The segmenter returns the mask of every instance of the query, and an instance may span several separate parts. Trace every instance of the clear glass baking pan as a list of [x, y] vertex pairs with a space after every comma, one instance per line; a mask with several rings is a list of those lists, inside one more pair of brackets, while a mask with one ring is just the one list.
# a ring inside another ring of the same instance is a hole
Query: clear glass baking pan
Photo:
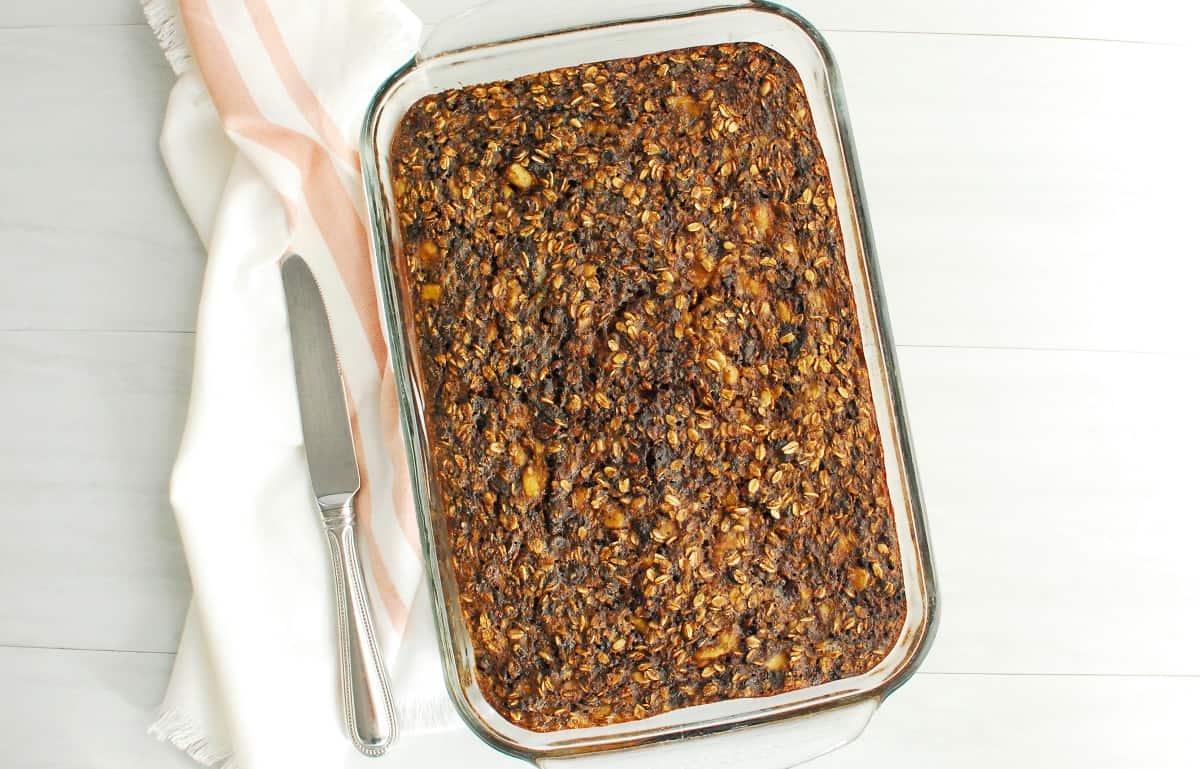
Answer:
[[[364, 125], [361, 152], [372, 229], [377, 289], [399, 397], [447, 687], [467, 726], [494, 748], [542, 765], [603, 762], [605, 766], [791, 766], [846, 743], [862, 731], [878, 704], [912, 674], [933, 639], [937, 606], [932, 560], [882, 289], [838, 73], [828, 46], [809, 23], [786, 7], [757, 0], [737, 2], [539, 2], [535, 0], [495, 0], [432, 29], [416, 56], [390, 76], [375, 95]], [[800, 74], [831, 175], [883, 447], [885, 469], [895, 515], [907, 601], [907, 618], [899, 640], [888, 656], [866, 674], [769, 697], [736, 699], [685, 708], [637, 721], [557, 732], [534, 732], [507, 721], [486, 702], [477, 683], [471, 639], [462, 618], [428, 439], [424, 396], [405, 270], [393, 270], [403, 237], [393, 214], [390, 151], [394, 134], [407, 110], [423, 96], [452, 88], [513, 78], [566, 66], [726, 42], [758, 42], [788, 58]]]

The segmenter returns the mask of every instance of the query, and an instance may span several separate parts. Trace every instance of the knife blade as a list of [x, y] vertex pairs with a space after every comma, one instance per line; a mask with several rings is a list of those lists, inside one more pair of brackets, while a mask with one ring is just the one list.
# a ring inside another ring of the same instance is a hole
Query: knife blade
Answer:
[[313, 492], [324, 513], [327, 506], [338, 506], [360, 489], [360, 479], [342, 378], [324, 301], [312, 272], [300, 256], [291, 255], [283, 260], [281, 270], [285, 293], [302, 427]]
[[356, 544], [354, 498], [361, 485], [344, 386], [326, 308], [315, 277], [303, 259], [293, 253], [282, 260], [281, 273], [286, 302], [300, 415], [311, 486], [323, 523], [329, 551], [337, 613], [339, 666], [345, 727], [355, 748], [367, 756], [381, 756], [390, 748], [397, 728], [386, 668], [382, 664]]

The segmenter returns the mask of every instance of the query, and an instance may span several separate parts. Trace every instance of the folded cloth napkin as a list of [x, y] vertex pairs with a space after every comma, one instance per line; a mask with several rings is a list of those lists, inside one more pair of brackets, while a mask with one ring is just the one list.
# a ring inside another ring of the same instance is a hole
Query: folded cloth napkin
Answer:
[[[170, 96], [161, 139], [162, 152], [180, 197], [209, 253], [197, 326], [193, 387], [187, 425], [170, 487], [195, 593], [160, 718], [150, 730], [207, 765], [245, 769], [347, 766], [360, 761], [344, 735], [339, 698], [335, 614], [326, 548], [310, 495], [290, 361], [290, 348], [278, 264], [292, 250], [306, 257], [323, 289], [349, 395], [363, 483], [357, 502], [364, 567], [383, 654], [391, 661], [401, 735], [447, 727], [458, 722], [446, 697], [433, 632], [395, 398], [377, 315], [356, 143], [365, 109], [376, 87], [414, 52], [420, 22], [401, 4], [389, 0], [146, 0], [145, 13], [179, 79]], [[372, 766], [404, 763], [400, 752]]]

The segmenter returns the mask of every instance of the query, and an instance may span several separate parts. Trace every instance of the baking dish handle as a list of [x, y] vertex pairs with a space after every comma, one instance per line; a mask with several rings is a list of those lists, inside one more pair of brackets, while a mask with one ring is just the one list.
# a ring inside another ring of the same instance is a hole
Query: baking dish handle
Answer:
[[[418, 54], [418, 59], [429, 58], [438, 54], [466, 49], [499, 41], [513, 40], [584, 27], [636, 21], [661, 17], [702, 13], [705, 9], [694, 0], [607, 0], [603, 2], [578, 2], [534, 3], [529, 0], [489, 0], [427, 27]], [[755, 0], [712, 0], [712, 9], [726, 9], [755, 4]]]
[[657, 769], [661, 767], [676, 769], [740, 769], [745, 766], [763, 769], [788, 769], [827, 753], [852, 741], [862, 733], [878, 706], [879, 699], [867, 699], [795, 719], [732, 730], [718, 734], [660, 743], [648, 747], [567, 757], [542, 758], [535, 762], [542, 769]]

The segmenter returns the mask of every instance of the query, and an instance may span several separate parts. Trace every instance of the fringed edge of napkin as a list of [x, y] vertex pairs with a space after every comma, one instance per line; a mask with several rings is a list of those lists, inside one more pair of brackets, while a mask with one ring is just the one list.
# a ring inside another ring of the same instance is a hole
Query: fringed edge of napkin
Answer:
[[226, 748], [213, 746], [210, 741], [194, 724], [191, 719], [174, 709], [161, 709], [156, 715], [156, 720], [147, 730], [150, 735], [163, 742], [169, 743], [202, 765], [216, 769], [239, 769], [232, 753]]
[[396, 715], [398, 723], [403, 724], [406, 733], [417, 734], [444, 731], [462, 723], [460, 714], [448, 699], [443, 698], [432, 702], [409, 702], [396, 704]]
[[186, 69], [190, 68], [191, 58], [184, 29], [180, 18], [176, 0], [140, 0], [143, 13], [169, 64], [176, 75], [182, 74]]

